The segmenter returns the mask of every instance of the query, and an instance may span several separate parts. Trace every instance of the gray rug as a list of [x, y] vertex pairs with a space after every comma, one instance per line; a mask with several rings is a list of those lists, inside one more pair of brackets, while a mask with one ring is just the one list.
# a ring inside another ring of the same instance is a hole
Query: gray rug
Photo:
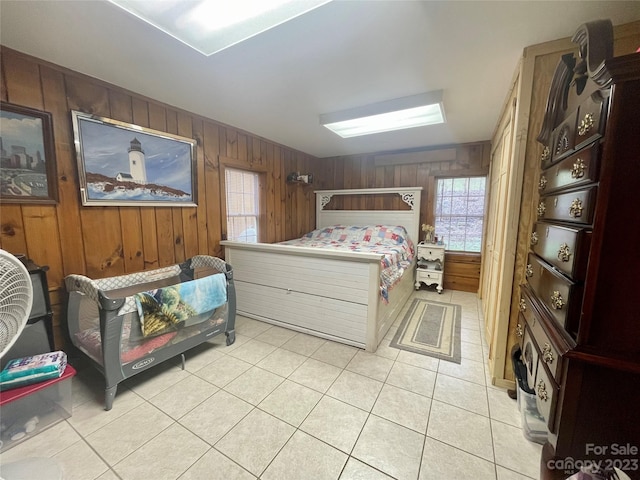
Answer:
[[461, 364], [461, 309], [460, 305], [442, 303], [421, 299], [414, 299], [394, 337], [389, 346], [457, 363]]

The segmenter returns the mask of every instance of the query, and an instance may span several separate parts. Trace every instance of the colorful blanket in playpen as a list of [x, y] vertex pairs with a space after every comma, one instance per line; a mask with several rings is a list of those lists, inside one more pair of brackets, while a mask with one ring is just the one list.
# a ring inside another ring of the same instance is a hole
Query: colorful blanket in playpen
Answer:
[[216, 309], [227, 302], [226, 279], [224, 274], [220, 273], [166, 287], [138, 293], [134, 295], [143, 337], [150, 337], [160, 335], [187, 326], [194, 325], [208, 319]]

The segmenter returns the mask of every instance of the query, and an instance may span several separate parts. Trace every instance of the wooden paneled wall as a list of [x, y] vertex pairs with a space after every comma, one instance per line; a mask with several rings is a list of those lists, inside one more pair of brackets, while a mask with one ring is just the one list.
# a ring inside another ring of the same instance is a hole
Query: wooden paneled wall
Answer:
[[[421, 223], [434, 224], [434, 208], [436, 177], [458, 176], [488, 175], [490, 160], [490, 142], [474, 143], [398, 152], [375, 153], [363, 155], [342, 156], [322, 159], [325, 178], [332, 189], [350, 188], [401, 187], [422, 186]], [[480, 254], [447, 253], [445, 261], [445, 288], [475, 292], [478, 290], [480, 273]], [[353, 199], [343, 207], [352, 209], [391, 208], [388, 204], [370, 205], [371, 200], [364, 197], [359, 200]], [[397, 199], [378, 199], [377, 202], [402, 202]]]
[[[72, 273], [101, 278], [169, 265], [199, 254], [222, 256], [220, 241], [224, 232], [220, 176], [225, 165], [260, 172], [265, 184], [266, 217], [262, 224], [266, 227], [262, 242], [276, 242], [300, 236], [315, 227], [315, 203], [313, 188], [329, 188], [315, 158], [251, 134], [158, 102], [143, 96], [3, 47], [0, 52], [1, 64], [0, 97], [3, 101], [50, 112], [53, 120], [59, 201], [57, 205], [24, 205], [3, 203], [0, 207], [0, 248], [16, 254], [24, 253], [36, 263], [49, 266], [48, 279], [54, 312], [54, 326], [59, 326], [64, 299], [63, 277]], [[70, 110], [77, 110], [196, 139], [197, 155], [198, 207], [85, 207], [81, 205]], [[286, 184], [286, 175], [293, 171], [314, 173], [314, 187]], [[56, 328], [56, 342], [60, 346], [60, 330]]]

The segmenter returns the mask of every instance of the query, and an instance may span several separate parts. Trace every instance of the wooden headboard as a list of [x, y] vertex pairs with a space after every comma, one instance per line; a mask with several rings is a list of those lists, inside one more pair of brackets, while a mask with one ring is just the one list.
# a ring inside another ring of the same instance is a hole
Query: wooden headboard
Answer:
[[[404, 226], [413, 242], [417, 244], [420, 240], [420, 207], [422, 187], [401, 187], [397, 188], [378, 188], [331, 190], [323, 190], [315, 191], [316, 197], [316, 229], [334, 225], [400, 225]], [[398, 194], [401, 198], [410, 208], [409, 210], [328, 210], [324, 208], [330, 201], [333, 196], [389, 195], [387, 194]]]

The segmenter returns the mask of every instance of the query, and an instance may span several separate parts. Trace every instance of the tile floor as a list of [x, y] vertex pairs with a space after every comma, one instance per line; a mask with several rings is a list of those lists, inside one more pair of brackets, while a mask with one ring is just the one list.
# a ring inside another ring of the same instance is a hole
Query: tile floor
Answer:
[[269, 480], [376, 479], [437, 479], [512, 480], [537, 478], [541, 446], [527, 441], [522, 434], [516, 402], [508, 398], [506, 391], [489, 385], [486, 372], [487, 347], [483, 335], [480, 303], [474, 294], [447, 290], [441, 295], [422, 290], [413, 294], [462, 305], [462, 365], [456, 364], [388, 347], [401, 316], [375, 354], [249, 319], [238, 317], [236, 344], [226, 347], [223, 336], [188, 353], [185, 371], [177, 359], [121, 383], [111, 412], [103, 411], [101, 376], [91, 368], [81, 369], [73, 381], [73, 416], [2, 454], [2, 463], [35, 456], [56, 458], [64, 470], [66, 480], [261, 479]]

